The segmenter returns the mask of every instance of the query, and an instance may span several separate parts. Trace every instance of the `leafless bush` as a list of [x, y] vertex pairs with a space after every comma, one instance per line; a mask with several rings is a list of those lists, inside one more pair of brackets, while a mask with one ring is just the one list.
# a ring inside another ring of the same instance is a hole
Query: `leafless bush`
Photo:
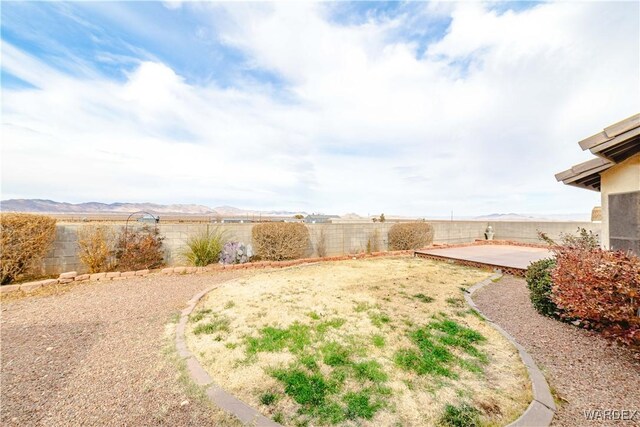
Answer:
[[279, 261], [300, 258], [304, 256], [310, 244], [309, 232], [306, 226], [300, 223], [262, 223], [254, 226], [252, 230], [253, 245], [256, 253], [261, 259]]
[[87, 268], [89, 273], [104, 272], [111, 270], [114, 266], [115, 262], [115, 233], [110, 227], [104, 226], [95, 226], [85, 225], [78, 229], [78, 247], [79, 249], [78, 256], [80, 260]]
[[389, 231], [388, 235], [389, 239], [389, 248], [392, 250], [405, 250], [416, 249], [428, 246], [433, 242], [434, 232], [432, 225], [425, 222], [411, 222], [409, 223], [398, 223], [393, 225]]
[[122, 271], [159, 268], [164, 265], [164, 255], [162, 245], [163, 237], [161, 237], [157, 228], [152, 228], [146, 225], [140, 229], [130, 228], [120, 234], [117, 241], [115, 254], [117, 262], [117, 268]]
[[321, 229], [318, 234], [316, 242], [316, 250], [318, 257], [323, 258], [327, 256], [326, 241], [326, 234], [324, 229]]
[[0, 265], [1, 274], [0, 281], [2, 285], [7, 284], [16, 279], [21, 275], [28, 273], [45, 254], [55, 237], [56, 227], [56, 220], [50, 217], [39, 215], [15, 213], [0, 214], [0, 242], [1, 248]]

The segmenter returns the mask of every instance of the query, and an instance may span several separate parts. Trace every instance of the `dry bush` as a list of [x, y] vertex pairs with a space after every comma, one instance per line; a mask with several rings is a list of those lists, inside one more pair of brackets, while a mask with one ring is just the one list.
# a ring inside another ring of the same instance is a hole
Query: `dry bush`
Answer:
[[85, 225], [78, 229], [78, 256], [83, 265], [87, 267], [89, 273], [105, 272], [111, 270], [115, 264], [115, 233], [109, 226], [95, 226]]
[[379, 252], [380, 250], [380, 234], [379, 230], [375, 229], [369, 235], [369, 237], [367, 242], [366, 253], [370, 254], [373, 252]]
[[295, 259], [300, 258], [305, 255], [310, 244], [309, 232], [306, 226], [301, 223], [263, 223], [254, 226], [252, 230], [252, 235], [255, 252], [261, 259], [277, 261]]
[[148, 269], [158, 268], [164, 265], [164, 254], [162, 246], [163, 237], [161, 237], [157, 228], [152, 228], [146, 225], [141, 228], [130, 228], [123, 231], [119, 236], [117, 241], [115, 254], [117, 262], [117, 268], [121, 271]]
[[2, 213], [0, 217], [0, 243], [1, 247], [0, 266], [1, 274], [0, 281], [2, 285], [7, 284], [28, 272], [39, 262], [46, 253], [55, 237], [56, 227], [56, 219], [41, 215], [14, 213]]
[[640, 258], [620, 251], [610, 251], [594, 248], [575, 246], [556, 248], [556, 267], [552, 273], [552, 300], [562, 311], [561, 315], [568, 320], [572, 320], [587, 328], [603, 332], [607, 336], [616, 338], [623, 343], [640, 349], [640, 318], [638, 314], [640, 309]]
[[324, 229], [321, 229], [318, 234], [317, 236], [316, 245], [316, 252], [318, 256], [318, 257], [323, 258], [327, 256], [326, 241], [326, 234]]
[[393, 225], [390, 229], [388, 234], [389, 250], [406, 250], [423, 248], [429, 245], [433, 242], [434, 232], [432, 225], [425, 222], [412, 222], [408, 223], [398, 223]]

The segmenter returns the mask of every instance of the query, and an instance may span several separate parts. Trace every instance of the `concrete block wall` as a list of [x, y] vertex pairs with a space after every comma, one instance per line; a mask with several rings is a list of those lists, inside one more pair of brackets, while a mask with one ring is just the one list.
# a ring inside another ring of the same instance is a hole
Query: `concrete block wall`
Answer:
[[[545, 232], [553, 239], [558, 239], [561, 233], [575, 233], [580, 226], [599, 234], [601, 224], [588, 222], [522, 222], [438, 221], [430, 221], [434, 228], [434, 243], [460, 243], [471, 242], [477, 239], [484, 239], [484, 231], [489, 223], [493, 226], [496, 240], [510, 240], [527, 243], [538, 243], [537, 230]], [[388, 250], [388, 232], [393, 223], [348, 223], [344, 224], [308, 224], [311, 240], [307, 256], [318, 256], [318, 243], [324, 234], [324, 244], [327, 256], [361, 253], [367, 250], [367, 241], [378, 241], [377, 249], [381, 251]], [[251, 243], [251, 230], [255, 224], [248, 223], [240, 224], [200, 224], [162, 223], [158, 225], [160, 233], [164, 238], [165, 258], [168, 265], [184, 265], [181, 254], [189, 237], [210, 227], [218, 227], [225, 232], [229, 240]], [[58, 223], [56, 237], [52, 248], [43, 261], [42, 269], [45, 274], [59, 274], [66, 271], [77, 271], [83, 274], [86, 270], [77, 257], [77, 228], [88, 225], [81, 223]], [[115, 232], [122, 230], [123, 225], [110, 225]], [[372, 250], [376, 249], [372, 242]]]

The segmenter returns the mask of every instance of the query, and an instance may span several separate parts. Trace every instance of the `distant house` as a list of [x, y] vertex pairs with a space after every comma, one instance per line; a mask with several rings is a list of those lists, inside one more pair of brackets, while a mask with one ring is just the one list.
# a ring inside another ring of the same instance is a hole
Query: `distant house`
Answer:
[[337, 215], [329, 215], [313, 214], [311, 215], [307, 215], [304, 220], [305, 223], [327, 223], [331, 222], [332, 219], [341, 218]]
[[602, 231], [601, 242], [603, 247], [618, 250], [630, 250], [640, 256], [640, 113], [605, 128], [605, 130], [578, 143], [583, 150], [588, 150], [597, 157], [555, 175], [556, 179], [566, 184], [600, 192], [602, 209]]

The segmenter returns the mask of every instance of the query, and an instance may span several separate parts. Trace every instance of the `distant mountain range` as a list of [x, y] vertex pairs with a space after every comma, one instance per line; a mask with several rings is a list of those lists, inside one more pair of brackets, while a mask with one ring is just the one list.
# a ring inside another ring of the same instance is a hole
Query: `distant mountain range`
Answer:
[[146, 211], [156, 214], [212, 215], [218, 215], [226, 217], [233, 216], [255, 215], [278, 216], [288, 216], [298, 214], [306, 215], [306, 212], [274, 211], [260, 211], [246, 210], [230, 206], [222, 206], [214, 208], [195, 204], [174, 204], [166, 205], [150, 203], [113, 203], [109, 204], [94, 202], [80, 203], [76, 204], [39, 199], [12, 199], [0, 201], [0, 211], [7, 212], [61, 213], [93, 214], [102, 213], [129, 213], [139, 211]]

